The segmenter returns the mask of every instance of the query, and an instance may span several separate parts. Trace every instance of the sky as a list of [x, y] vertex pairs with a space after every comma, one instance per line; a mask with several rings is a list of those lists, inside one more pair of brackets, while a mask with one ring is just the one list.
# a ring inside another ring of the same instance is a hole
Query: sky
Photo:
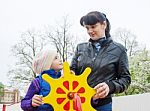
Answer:
[[137, 38], [138, 42], [144, 44], [149, 50], [150, 48], [150, 44], [149, 46], [150, 41], [149, 37], [150, 37], [149, 31], [150, 21], [150, 12], [149, 14], [150, 6], [150, 0], [0, 0], [0, 52], [1, 50], [0, 57], [0, 81], [4, 84], [8, 84], [9, 80], [7, 75], [8, 71], [15, 59], [12, 55], [11, 50], [10, 52], [11, 47], [17, 43], [21, 34], [22, 33], [30, 29], [35, 29], [43, 27], [45, 25], [52, 25], [56, 20], [60, 20], [63, 16], [68, 15], [69, 15], [69, 19], [71, 20], [74, 27], [74, 32], [81, 33], [86, 33], [86, 31], [80, 26], [79, 21], [81, 17], [91, 11], [99, 11], [105, 13], [110, 21], [111, 25], [111, 30], [112, 32], [116, 29], [120, 27], [129, 30], [137, 36]]

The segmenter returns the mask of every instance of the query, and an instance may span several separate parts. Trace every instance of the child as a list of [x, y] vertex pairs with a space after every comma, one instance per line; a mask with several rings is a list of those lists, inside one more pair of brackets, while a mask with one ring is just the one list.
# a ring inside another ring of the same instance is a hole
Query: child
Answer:
[[42, 97], [47, 96], [50, 91], [51, 88], [47, 82], [42, 79], [42, 74], [46, 73], [47, 74], [51, 77], [54, 78], [59, 78], [61, 75], [60, 70], [62, 70], [63, 66], [62, 61], [58, 58], [57, 51], [55, 50], [42, 50], [42, 51], [38, 53], [35, 57], [33, 61], [33, 68], [35, 73], [39, 74], [39, 76], [34, 79], [31, 83], [28, 90], [26, 95], [24, 99], [22, 99], [21, 104], [21, 108], [25, 111], [54, 111], [51, 105], [45, 104], [42, 103]]

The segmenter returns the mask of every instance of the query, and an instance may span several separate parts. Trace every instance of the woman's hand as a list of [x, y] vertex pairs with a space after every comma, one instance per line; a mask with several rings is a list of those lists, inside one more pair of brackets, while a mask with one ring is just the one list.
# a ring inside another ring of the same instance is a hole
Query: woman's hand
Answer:
[[32, 106], [35, 107], [39, 106], [43, 104], [42, 100], [42, 96], [40, 95], [34, 95], [32, 99]]
[[96, 93], [93, 97], [94, 101], [95, 100], [99, 98], [104, 98], [108, 95], [109, 91], [109, 86], [104, 82], [102, 83], [100, 83], [93, 88], [96, 90]]

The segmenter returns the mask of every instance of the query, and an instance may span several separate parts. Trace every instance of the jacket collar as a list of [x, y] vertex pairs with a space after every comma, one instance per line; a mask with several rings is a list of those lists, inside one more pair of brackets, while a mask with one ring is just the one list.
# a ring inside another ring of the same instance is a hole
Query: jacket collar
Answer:
[[55, 78], [59, 78], [61, 76], [61, 72], [57, 72], [53, 69], [48, 69], [50, 70], [46, 70], [41, 73], [41, 75], [45, 74], [45, 73], [49, 75], [50, 77]]
[[109, 43], [113, 41], [111, 37], [105, 38], [107, 37], [102, 37], [104, 38], [101, 38], [95, 41], [91, 39], [89, 39], [89, 42], [93, 45], [97, 43], [99, 43], [101, 47], [102, 47], [109, 44]]

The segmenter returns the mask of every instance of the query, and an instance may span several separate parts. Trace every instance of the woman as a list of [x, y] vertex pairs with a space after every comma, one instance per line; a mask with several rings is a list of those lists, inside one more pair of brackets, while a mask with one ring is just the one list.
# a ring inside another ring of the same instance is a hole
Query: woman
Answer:
[[90, 38], [88, 42], [82, 43], [77, 45], [76, 51], [71, 63], [71, 70], [75, 72], [76, 75], [82, 74], [86, 67], [91, 67], [92, 71], [88, 78], [88, 84], [96, 90], [96, 94], [93, 97], [91, 101], [92, 106], [98, 111], [112, 111], [112, 94], [116, 93], [120, 93], [126, 90], [130, 84], [132, 82], [131, 81], [128, 64], [128, 60], [126, 51], [125, 47], [120, 44], [113, 41], [110, 34], [110, 25], [109, 21], [106, 17], [106, 15], [102, 13], [97, 11], [93, 11], [84, 16], [80, 18], [80, 24], [87, 29], [87, 33], [89, 34]]

